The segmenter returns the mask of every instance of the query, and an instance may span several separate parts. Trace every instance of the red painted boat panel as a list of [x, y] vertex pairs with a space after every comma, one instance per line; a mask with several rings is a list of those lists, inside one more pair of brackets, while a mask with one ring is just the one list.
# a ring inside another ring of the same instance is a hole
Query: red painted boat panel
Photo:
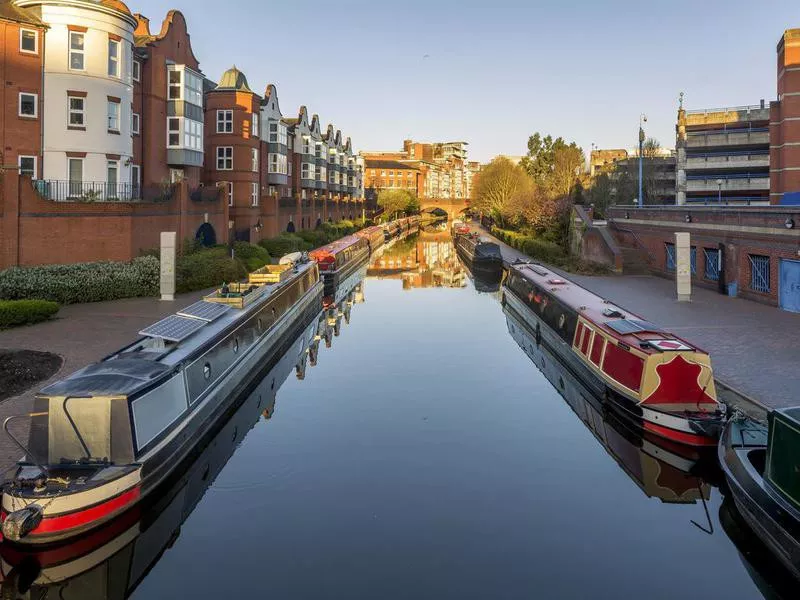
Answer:
[[607, 346], [603, 362], [603, 371], [610, 377], [624, 386], [638, 393], [640, 388], [644, 365], [643, 359], [614, 344], [610, 343]]
[[591, 360], [595, 365], [599, 366], [602, 354], [604, 339], [601, 335], [595, 335], [593, 343], [591, 353]]

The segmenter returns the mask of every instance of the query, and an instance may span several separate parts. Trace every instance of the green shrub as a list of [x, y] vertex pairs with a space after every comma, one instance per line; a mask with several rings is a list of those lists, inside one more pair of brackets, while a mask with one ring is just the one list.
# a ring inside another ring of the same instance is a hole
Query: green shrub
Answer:
[[235, 258], [243, 262], [248, 271], [253, 271], [258, 269], [269, 263], [271, 259], [269, 252], [261, 246], [247, 242], [241, 241], [234, 243], [234, 254]]
[[59, 305], [55, 302], [43, 300], [8, 300], [4, 301], [0, 300], [0, 329], [41, 322], [48, 319], [59, 311]]
[[297, 233], [296, 235], [313, 248], [317, 248], [326, 244], [333, 240], [324, 229], [320, 228], [315, 230], [304, 230]]
[[14, 300], [36, 298], [65, 304], [111, 300], [122, 298], [157, 295], [159, 290], [160, 268], [158, 259], [151, 256], [137, 257], [129, 262], [97, 262], [27, 267], [13, 267], [0, 272], [0, 299]]
[[288, 233], [283, 233], [276, 237], [259, 241], [259, 245], [265, 249], [272, 256], [278, 258], [293, 252], [309, 250], [314, 247], [296, 234]]
[[190, 254], [178, 257], [176, 265], [176, 291], [180, 293], [204, 289], [218, 286], [225, 282], [237, 281], [246, 277], [247, 273], [244, 262], [231, 258], [226, 248], [210, 248]]

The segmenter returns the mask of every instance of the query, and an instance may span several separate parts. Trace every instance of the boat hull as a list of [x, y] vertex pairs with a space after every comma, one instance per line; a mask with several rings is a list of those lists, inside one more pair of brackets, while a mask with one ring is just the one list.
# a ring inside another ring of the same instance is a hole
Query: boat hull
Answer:
[[[131, 472], [103, 484], [79, 492], [55, 494], [54, 497], [17, 494], [12, 490], [7, 490], [3, 496], [1, 520], [5, 520], [8, 514], [21, 509], [30, 503], [44, 506], [42, 523], [30, 533], [14, 543], [22, 545], [47, 544], [63, 541], [81, 535], [106, 523], [138, 504], [174, 472], [175, 468], [189, 457], [200, 441], [206, 437], [223, 416], [235, 408], [233, 404], [254, 381], [264, 364], [274, 361], [288, 341], [296, 337], [299, 328], [309, 318], [320, 313], [322, 300], [322, 283], [317, 281], [273, 326], [223, 378], [200, 399], [187, 418], [145, 452]], [[160, 387], [167, 397], [173, 390], [169, 382], [179, 379], [183, 382], [186, 368]]]
[[757, 469], [748, 458], [748, 453], [761, 450], [766, 451], [766, 446], [760, 447], [753, 446], [746, 448], [736, 445], [734, 438], [737, 424], [731, 421], [726, 427], [719, 444], [719, 460], [733, 500], [741, 516], [747, 524], [769, 549], [792, 574], [795, 578], [800, 579], [800, 516], [783, 501], [770, 489]]
[[540, 341], [548, 346], [552, 352], [559, 356], [596, 395], [604, 399], [607, 403], [619, 416], [659, 437], [682, 444], [699, 447], [714, 447], [719, 436], [719, 421], [715, 419], [708, 419], [669, 413], [642, 406], [637, 399], [629, 397], [609, 387], [604, 380], [597, 376], [573, 351], [571, 346], [560, 336], [551, 330], [548, 324], [541, 319], [511, 292], [504, 290], [503, 303], [509, 305], [523, 320]]

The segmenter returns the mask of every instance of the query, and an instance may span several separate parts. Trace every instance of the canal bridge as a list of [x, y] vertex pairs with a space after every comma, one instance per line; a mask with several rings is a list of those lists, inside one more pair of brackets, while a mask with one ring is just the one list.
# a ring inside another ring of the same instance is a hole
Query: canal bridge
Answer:
[[469, 207], [469, 199], [463, 198], [420, 198], [420, 210], [423, 215], [430, 214], [435, 212], [443, 211], [447, 213], [448, 220], [452, 221], [461, 217], [466, 209]]

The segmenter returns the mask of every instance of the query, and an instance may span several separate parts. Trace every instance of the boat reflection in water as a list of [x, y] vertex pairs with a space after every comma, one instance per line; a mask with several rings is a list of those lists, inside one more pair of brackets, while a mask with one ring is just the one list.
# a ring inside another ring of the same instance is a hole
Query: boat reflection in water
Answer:
[[418, 234], [409, 236], [406, 240], [399, 240], [391, 247], [386, 249], [380, 257], [370, 265], [367, 275], [381, 279], [401, 279], [403, 289], [440, 287], [461, 288], [466, 286], [466, 274], [457, 257], [452, 239], [446, 228], [442, 229], [425, 225]]
[[[536, 337], [513, 310], [507, 304], [504, 308], [508, 329], [511, 336], [620, 466], [648, 497], [654, 497], [668, 503], [703, 503], [710, 498], [711, 486], [702, 476], [714, 471], [713, 452], [702, 453], [696, 449], [677, 444], [632, 428], [607, 409], [602, 400], [595, 395], [548, 348], [544, 343], [537, 344]], [[694, 524], [710, 533], [710, 523]]]
[[[122, 599], [129, 597], [161, 557], [177, 540], [182, 526], [248, 433], [258, 422], [272, 418], [277, 392], [293, 371], [299, 379], [304, 379], [307, 366], [316, 364], [320, 342], [324, 340], [329, 346], [333, 333], [326, 314], [322, 310], [297, 323], [295, 330], [269, 364], [260, 365], [261, 374], [253, 377], [257, 384], [232, 403], [235, 409], [207, 438], [197, 445], [197, 452], [174, 470], [174, 474], [145, 501], [87, 535], [59, 545], [38, 549], [0, 544], [0, 597], [30, 600], [49, 598], [81, 600]], [[363, 293], [359, 285], [348, 296], [353, 304], [363, 302]]]

